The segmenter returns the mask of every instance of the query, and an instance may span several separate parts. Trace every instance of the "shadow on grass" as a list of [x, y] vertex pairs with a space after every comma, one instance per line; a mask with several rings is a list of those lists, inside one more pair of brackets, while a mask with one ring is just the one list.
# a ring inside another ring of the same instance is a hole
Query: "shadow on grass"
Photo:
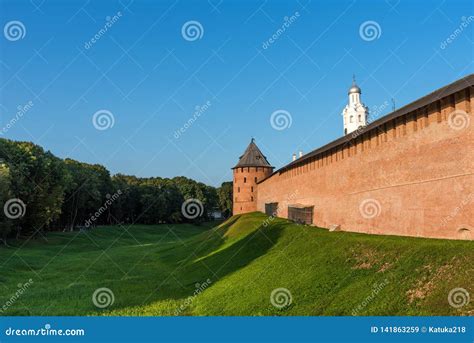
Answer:
[[[30, 243], [20, 249], [9, 249], [7, 256], [14, 252], [22, 255], [11, 259], [2, 268], [8, 290], [0, 296], [0, 300], [7, 300], [9, 294], [16, 291], [17, 284], [32, 277], [33, 269], [39, 269], [41, 276], [35, 274], [34, 284], [16, 305], [9, 308], [8, 315], [139, 315], [141, 310], [151, 309], [157, 314], [172, 314], [177, 307], [196, 291], [196, 284], [211, 280], [210, 287], [220, 279], [243, 268], [265, 254], [277, 241], [284, 226], [273, 223], [271, 228], [262, 226], [265, 216], [256, 215], [251, 217], [235, 216], [215, 227], [204, 225], [200, 231], [188, 224], [176, 225], [168, 235], [158, 227], [132, 228], [133, 235], [115, 228], [105, 228], [75, 237], [74, 233], [57, 235], [49, 244]], [[115, 296], [115, 303], [107, 310], [100, 310], [92, 304], [92, 295], [95, 290], [103, 287], [110, 288]], [[103, 255], [103, 249], [108, 248], [119, 236], [121, 238]], [[137, 238], [142, 244], [136, 243], [135, 232]]]
[[[159, 289], [143, 301], [139, 306], [146, 306], [155, 302], [166, 302], [171, 300], [178, 302], [177, 306], [195, 293], [197, 284], [201, 285], [210, 279], [209, 288], [213, 286], [218, 280], [243, 268], [244, 268], [255, 260], [264, 255], [276, 244], [285, 226], [285, 223], [274, 223], [270, 228], [266, 228], [261, 225], [251, 232], [241, 238], [230, 243], [229, 245], [225, 246], [224, 234], [239, 220], [239, 217], [230, 219], [231, 221], [218, 229], [221, 237], [215, 236], [212, 243], [213, 249], [209, 249], [209, 246], [200, 253], [208, 252], [206, 255], [196, 255], [188, 260], [175, 270], [172, 271], [172, 278], [167, 283], [162, 285]], [[119, 312], [133, 307], [132, 303], [121, 307], [119, 303], [113, 309]], [[186, 254], [190, 255], [189, 246], [187, 251], [180, 251], [179, 255]], [[129, 287], [128, 292], [133, 291]], [[168, 260], [170, 263], [175, 261]]]

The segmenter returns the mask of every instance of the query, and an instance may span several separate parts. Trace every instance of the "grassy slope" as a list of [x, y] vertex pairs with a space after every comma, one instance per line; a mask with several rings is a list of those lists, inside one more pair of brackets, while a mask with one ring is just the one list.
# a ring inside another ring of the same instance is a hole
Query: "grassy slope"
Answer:
[[[462, 287], [474, 295], [474, 242], [438, 240], [356, 234], [343, 232], [330, 233], [325, 230], [293, 224], [283, 219], [268, 220], [263, 214], [253, 213], [234, 217], [213, 230], [209, 225], [135, 226], [126, 231], [122, 228], [100, 228], [87, 234], [58, 233], [50, 235], [48, 242], [28, 242], [21, 250], [0, 248], [0, 308], [15, 292], [19, 284], [33, 278], [33, 284], [4, 314], [19, 315], [174, 315], [179, 307], [181, 315], [349, 315], [360, 305], [359, 315], [474, 315], [473, 301], [458, 310], [448, 305], [447, 296], [451, 288]], [[98, 287], [108, 287], [115, 293], [115, 302], [107, 311], [95, 308], [91, 300], [92, 294]], [[272, 289], [286, 287], [292, 294], [293, 302], [290, 306], [280, 310], [272, 306], [269, 299]], [[211, 285], [196, 297], [187, 298], [195, 293], [197, 283], [201, 284], [209, 279]], [[269, 225], [261, 225], [266, 220]]]

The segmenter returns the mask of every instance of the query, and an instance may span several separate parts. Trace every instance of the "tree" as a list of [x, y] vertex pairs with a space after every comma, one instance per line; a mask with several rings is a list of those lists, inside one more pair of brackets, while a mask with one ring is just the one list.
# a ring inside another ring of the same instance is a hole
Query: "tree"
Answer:
[[[10, 183], [8, 166], [0, 160], [0, 203], [2, 207], [3, 207], [5, 203], [10, 199]], [[6, 240], [9, 233], [11, 229], [12, 224], [11, 219], [6, 216], [3, 212], [3, 208], [2, 209], [2, 214], [0, 217], [0, 241], [6, 245]]]
[[231, 182], [223, 182], [219, 188], [217, 190], [218, 199], [219, 207], [224, 217], [228, 217], [232, 214], [233, 202], [233, 183]]
[[[69, 230], [73, 230], [78, 225], [84, 225], [104, 204], [107, 200], [107, 195], [110, 196], [113, 191], [113, 185], [110, 178], [110, 174], [106, 168], [97, 164], [93, 165], [76, 161], [71, 159], [65, 159], [65, 164], [68, 176], [68, 181], [65, 195], [65, 199], [62, 208], [61, 225]], [[93, 224], [108, 223], [110, 220], [110, 209], [107, 207], [107, 212], [94, 220]]]
[[104, 166], [97, 164], [89, 164], [69, 159], [62, 160], [56, 157], [50, 152], [30, 142], [17, 142], [0, 138], [0, 200], [3, 205], [12, 198], [24, 207], [21, 215], [14, 219], [3, 216], [0, 221], [0, 240], [5, 242], [8, 235], [42, 235], [49, 230], [61, 228], [71, 230], [80, 225], [92, 224], [139, 223], [146, 224], [173, 223], [189, 220], [182, 214], [182, 206], [185, 200], [193, 199], [202, 204], [199, 215], [193, 222], [206, 220], [210, 212], [220, 207], [232, 205], [222, 205], [225, 192], [219, 195], [215, 188], [185, 177], [176, 177], [172, 179], [156, 177], [141, 178], [119, 174], [111, 177], [109, 172]]
[[35, 236], [48, 230], [51, 223], [59, 217], [63, 200], [66, 183], [67, 175], [64, 169], [64, 162], [49, 152], [46, 152], [39, 146], [29, 142], [16, 142], [4, 139], [0, 139], [0, 157], [8, 167], [9, 171], [10, 187], [10, 191], [12, 198], [19, 199], [25, 204], [26, 209], [23, 216], [17, 220], [18, 224], [18, 229], [17, 234], [31, 234]]
[[140, 189], [141, 180], [134, 176], [129, 176], [121, 174], [117, 174], [112, 177], [112, 187], [116, 193], [119, 189], [122, 194], [114, 203], [111, 209], [113, 222], [123, 223], [127, 223], [129, 224], [134, 223], [141, 212], [142, 207]]
[[171, 181], [175, 182], [179, 190], [183, 196], [184, 200], [191, 199], [195, 199], [199, 201], [202, 205], [202, 213], [201, 220], [208, 219], [208, 214], [218, 206], [218, 200], [217, 193], [215, 188], [185, 177], [174, 177]]

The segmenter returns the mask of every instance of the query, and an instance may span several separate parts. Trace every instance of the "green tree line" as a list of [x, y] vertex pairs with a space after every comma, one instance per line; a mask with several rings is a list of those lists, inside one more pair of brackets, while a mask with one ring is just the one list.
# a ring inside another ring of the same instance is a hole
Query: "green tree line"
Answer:
[[[212, 187], [185, 177], [164, 178], [158, 177], [142, 178], [120, 174], [112, 175], [104, 166], [97, 164], [89, 164], [69, 159], [60, 159], [41, 147], [30, 142], [19, 142], [1, 138], [0, 143], [0, 204], [3, 208], [0, 220], [0, 240], [6, 244], [7, 239], [12, 238], [44, 236], [48, 231], [58, 230], [67, 231], [99, 225], [174, 223], [188, 221], [201, 221], [209, 219], [211, 211], [220, 211], [226, 217], [231, 215], [232, 203], [232, 182], [224, 182], [220, 188]], [[185, 205], [189, 202], [193, 202], [195, 212], [188, 214]]]

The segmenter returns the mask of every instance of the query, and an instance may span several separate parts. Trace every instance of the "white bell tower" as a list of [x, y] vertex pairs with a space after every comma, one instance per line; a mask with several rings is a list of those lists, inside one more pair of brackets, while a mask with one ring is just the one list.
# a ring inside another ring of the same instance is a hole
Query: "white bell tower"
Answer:
[[348, 92], [349, 101], [342, 113], [343, 117], [344, 125], [344, 134], [346, 135], [358, 129], [367, 125], [368, 115], [368, 109], [361, 101], [360, 97], [361, 93], [361, 89], [357, 85], [355, 80], [355, 76], [353, 76], [353, 82], [351, 87]]

